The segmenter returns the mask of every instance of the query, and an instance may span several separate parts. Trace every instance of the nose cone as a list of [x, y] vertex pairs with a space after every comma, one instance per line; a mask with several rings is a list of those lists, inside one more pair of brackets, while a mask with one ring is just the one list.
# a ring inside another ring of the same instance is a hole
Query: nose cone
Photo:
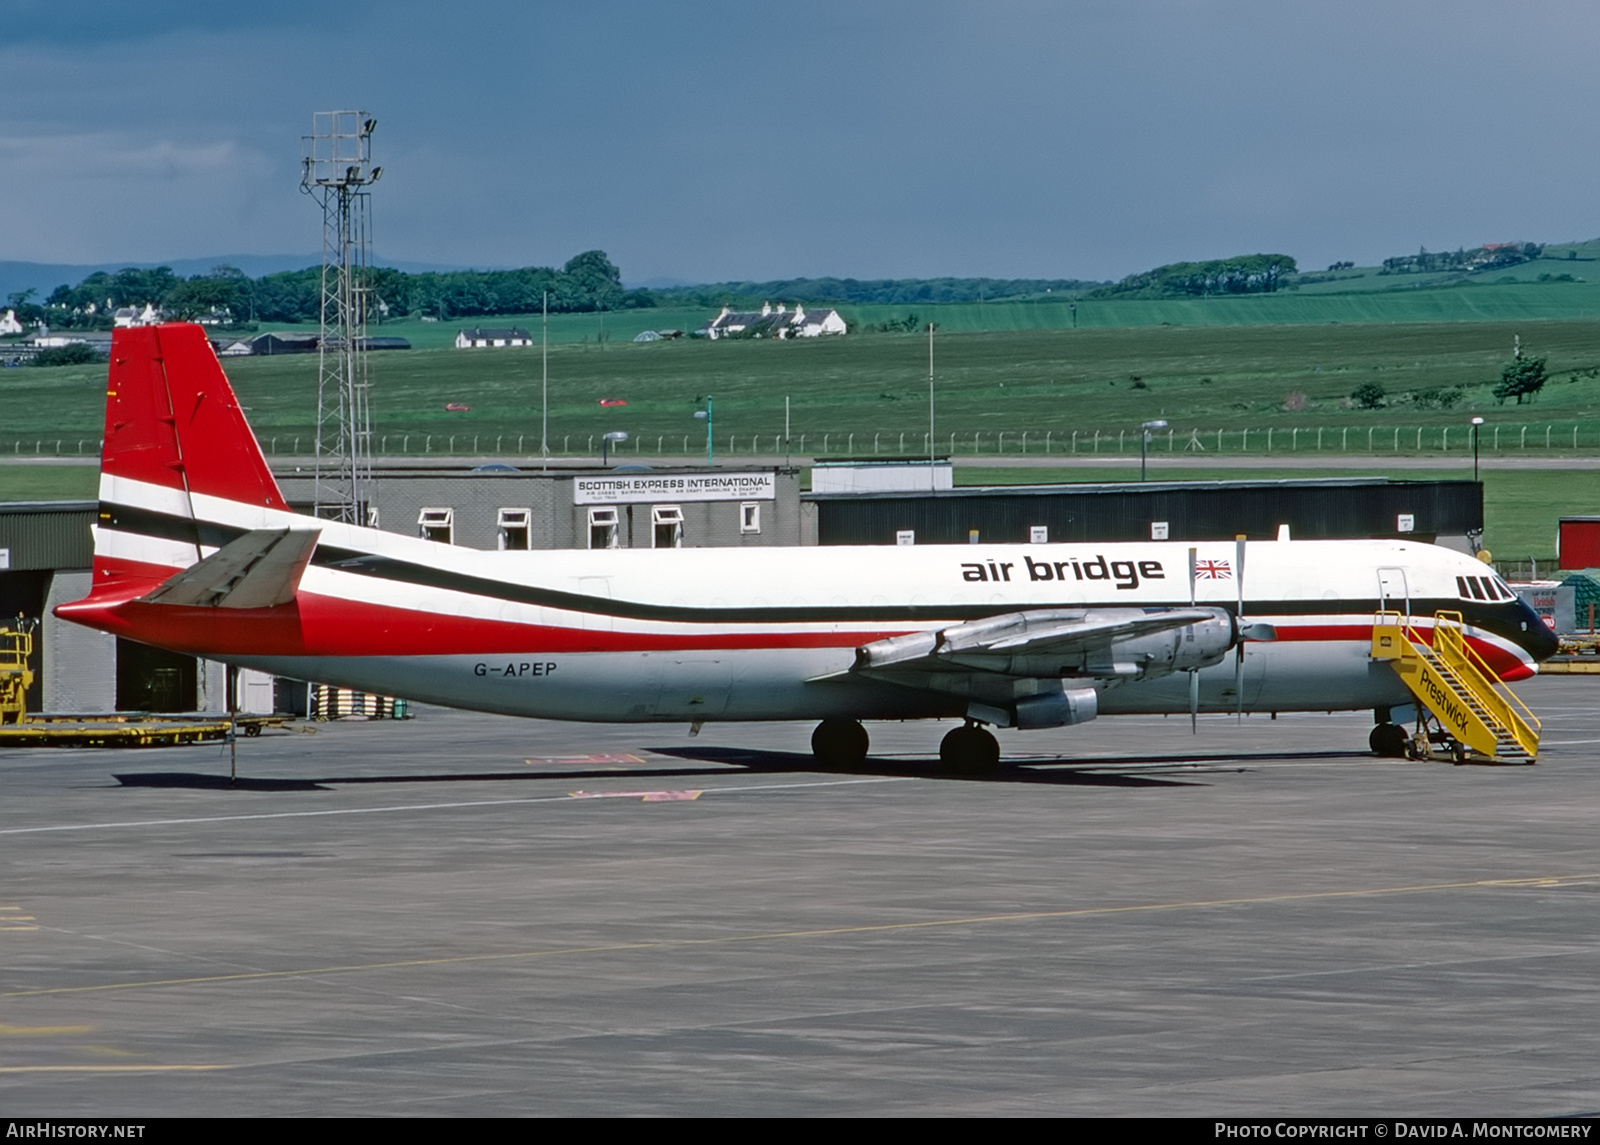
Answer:
[[1535, 660], [1541, 662], [1556, 654], [1559, 648], [1559, 638], [1532, 607], [1524, 601], [1518, 600], [1521, 613], [1520, 630], [1515, 638], [1520, 645], [1532, 655]]

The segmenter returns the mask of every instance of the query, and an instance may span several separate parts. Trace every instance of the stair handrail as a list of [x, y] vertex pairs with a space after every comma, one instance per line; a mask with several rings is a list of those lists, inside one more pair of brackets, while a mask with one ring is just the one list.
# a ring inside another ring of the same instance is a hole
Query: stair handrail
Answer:
[[1542, 722], [1519, 698], [1465, 638], [1465, 626], [1461, 612], [1453, 610], [1441, 610], [1435, 614], [1435, 633], [1448, 632], [1446, 640], [1454, 651], [1491, 685], [1487, 695], [1497, 702], [1507, 717], [1506, 723], [1520, 722], [1527, 726], [1536, 743], [1542, 729]]

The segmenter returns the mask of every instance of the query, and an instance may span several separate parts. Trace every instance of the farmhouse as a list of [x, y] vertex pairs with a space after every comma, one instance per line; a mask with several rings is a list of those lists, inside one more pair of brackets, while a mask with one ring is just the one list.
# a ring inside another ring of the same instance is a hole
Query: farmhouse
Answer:
[[0, 316], [0, 336], [23, 334], [25, 328], [21, 322], [16, 318], [14, 310], [8, 309], [3, 316]]
[[158, 324], [165, 320], [162, 313], [154, 304], [147, 303], [142, 309], [137, 307], [124, 307], [116, 309], [113, 314], [114, 327], [123, 328]]
[[760, 312], [734, 312], [726, 305], [701, 333], [714, 340], [728, 337], [765, 338], [815, 337], [825, 335], [841, 335], [847, 332], [847, 325], [836, 310], [820, 309], [808, 312], [798, 304], [792, 313], [782, 303], [776, 308], [765, 302]]
[[477, 348], [533, 345], [533, 341], [529, 332], [521, 328], [485, 328], [479, 327], [459, 331], [455, 340], [455, 348]]

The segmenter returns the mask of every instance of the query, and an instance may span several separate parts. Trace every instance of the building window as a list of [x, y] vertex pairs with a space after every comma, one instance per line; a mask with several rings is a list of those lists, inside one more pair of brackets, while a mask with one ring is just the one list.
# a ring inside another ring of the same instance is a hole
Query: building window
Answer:
[[652, 511], [652, 526], [653, 548], [677, 548], [682, 546], [683, 532], [683, 513], [679, 506], [653, 506]]
[[446, 544], [453, 544], [453, 508], [422, 508], [418, 519], [419, 535], [426, 539]]
[[589, 549], [611, 549], [619, 547], [618, 526], [618, 512], [616, 508], [590, 508], [589, 513]]
[[526, 550], [531, 548], [531, 511], [527, 508], [500, 508], [498, 517], [499, 545], [500, 550]]
[[759, 534], [761, 530], [760, 513], [760, 502], [743, 502], [740, 506], [740, 533], [745, 534]]

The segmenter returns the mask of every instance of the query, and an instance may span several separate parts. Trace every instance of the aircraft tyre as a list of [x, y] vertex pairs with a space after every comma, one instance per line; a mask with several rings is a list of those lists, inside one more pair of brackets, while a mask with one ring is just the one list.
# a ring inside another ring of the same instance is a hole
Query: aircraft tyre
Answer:
[[820, 764], [831, 766], [852, 766], [861, 764], [866, 758], [869, 746], [869, 735], [859, 721], [847, 719], [826, 719], [821, 722], [812, 734], [811, 741], [814, 756]]
[[974, 725], [964, 725], [948, 732], [943, 738], [940, 745], [940, 760], [946, 769], [961, 771], [992, 771], [1000, 765], [1000, 749], [997, 739], [987, 729]]
[[1375, 726], [1369, 736], [1369, 745], [1374, 754], [1388, 758], [1406, 758], [1409, 737], [1402, 726], [1392, 723], [1382, 723]]

